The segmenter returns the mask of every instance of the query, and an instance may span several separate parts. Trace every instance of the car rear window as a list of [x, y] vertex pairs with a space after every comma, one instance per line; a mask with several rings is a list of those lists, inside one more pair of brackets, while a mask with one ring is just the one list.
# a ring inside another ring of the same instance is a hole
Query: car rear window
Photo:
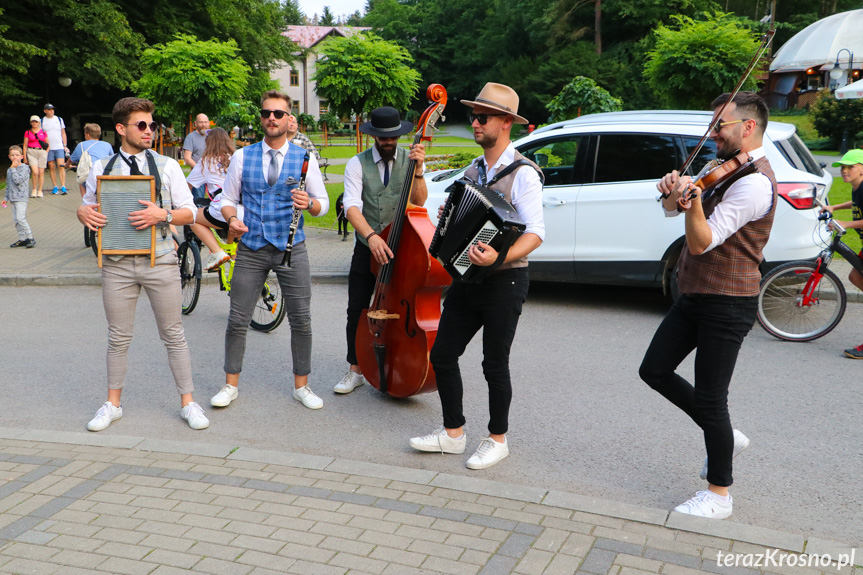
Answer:
[[774, 143], [785, 159], [795, 168], [817, 176], [823, 176], [823, 169], [796, 133], [794, 133], [788, 138], [774, 141]]
[[674, 137], [650, 134], [601, 134], [599, 138], [599, 143], [594, 182], [599, 183], [658, 179], [677, 168], [677, 150]]

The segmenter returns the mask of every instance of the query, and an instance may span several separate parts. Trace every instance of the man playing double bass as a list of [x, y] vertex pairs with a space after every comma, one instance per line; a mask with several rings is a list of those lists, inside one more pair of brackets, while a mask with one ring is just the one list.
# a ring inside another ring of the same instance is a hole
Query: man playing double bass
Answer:
[[[469, 469], [485, 469], [505, 458], [509, 452], [506, 436], [512, 391], [509, 367], [510, 350], [529, 285], [527, 255], [542, 244], [545, 230], [542, 209], [542, 185], [539, 168], [516, 151], [509, 138], [513, 123], [528, 124], [527, 120], [517, 114], [519, 99], [515, 91], [506, 85], [487, 83], [474, 101], [461, 101], [473, 110], [470, 117], [475, 139], [485, 153], [473, 162], [465, 173], [466, 177], [499, 192], [515, 209], [527, 228], [510, 248], [503, 264], [482, 282], [471, 284], [454, 281], [446, 298], [430, 360], [435, 372], [443, 413], [443, 426], [431, 434], [410, 439], [410, 446], [420, 451], [462, 454], [466, 446], [462, 403], [463, 389], [458, 359], [474, 335], [483, 327], [483, 370], [489, 389], [489, 436], [481, 441], [476, 451], [466, 464]], [[499, 253], [481, 241], [468, 252], [471, 264], [485, 266], [494, 264]], [[518, 159], [526, 163], [496, 181], [495, 176]]]
[[[732, 499], [727, 489], [732, 483], [732, 459], [749, 445], [749, 438], [731, 426], [727, 403], [728, 389], [740, 347], [756, 318], [762, 251], [771, 231], [777, 199], [777, 183], [761, 144], [768, 119], [768, 107], [760, 96], [751, 92], [740, 92], [722, 109], [730, 94], [722, 94], [713, 103], [715, 126], [710, 136], [716, 145], [718, 159], [729, 160], [742, 151], [754, 161], [755, 172], [705, 192], [693, 185], [692, 178], [673, 172], [664, 176], [656, 187], [666, 196], [662, 203], [667, 217], [685, 212], [685, 244], [678, 263], [678, 283], [680, 294], [656, 332], [643, 360], [639, 374], [646, 383], [683, 411], [702, 429], [708, 455], [700, 476], [708, 481], [708, 488], [673, 509], [683, 514], [722, 519], [732, 514]], [[694, 386], [676, 373], [677, 366], [696, 348]], [[677, 203], [687, 190], [693, 195], [690, 202]]]
[[[346, 328], [348, 373], [334, 387], [335, 393], [346, 394], [366, 382], [357, 360], [356, 337], [362, 310], [368, 308], [374, 291], [376, 277], [371, 271], [371, 257], [380, 265], [386, 264], [394, 255], [385, 241], [378, 234], [395, 219], [400, 194], [406, 178], [414, 177], [410, 202], [421, 207], [427, 198], [427, 188], [423, 178], [424, 146], [420, 144], [413, 145], [409, 153], [397, 146], [399, 137], [410, 132], [413, 127], [411, 122], [401, 120], [398, 111], [391, 107], [381, 107], [372, 111], [370, 121], [361, 125], [359, 130], [374, 137], [375, 146], [351, 158], [345, 168], [344, 185], [344, 207], [346, 214], [356, 233], [356, 241], [349, 274], [347, 320]], [[407, 174], [409, 160], [416, 160], [416, 167], [413, 174]]]

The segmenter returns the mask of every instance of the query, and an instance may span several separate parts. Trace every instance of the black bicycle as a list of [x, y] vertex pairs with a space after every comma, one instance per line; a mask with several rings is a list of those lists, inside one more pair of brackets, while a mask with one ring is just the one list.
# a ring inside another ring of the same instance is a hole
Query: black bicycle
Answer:
[[[790, 262], [776, 267], [763, 277], [758, 298], [758, 321], [767, 332], [776, 337], [786, 341], [803, 342], [815, 340], [831, 332], [841, 320], [846, 310], [847, 296], [843, 281], [828, 267], [836, 251], [859, 272], [863, 274], [863, 262], [854, 250], [840, 240], [847, 231], [835, 221], [831, 213], [825, 211], [819, 215], [819, 225], [825, 225], [833, 230], [830, 243], [814, 261], [806, 260]], [[823, 208], [827, 206], [817, 199], [816, 203]]]

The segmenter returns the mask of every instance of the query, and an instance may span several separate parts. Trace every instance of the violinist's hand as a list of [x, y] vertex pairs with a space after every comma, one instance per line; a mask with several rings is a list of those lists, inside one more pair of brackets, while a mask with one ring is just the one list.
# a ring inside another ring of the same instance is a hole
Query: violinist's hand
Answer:
[[377, 262], [381, 265], [387, 264], [394, 255], [384, 239], [375, 233], [369, 238], [368, 243], [370, 251]]
[[471, 247], [468, 252], [468, 256], [471, 263], [475, 265], [486, 266], [492, 265], [498, 259], [498, 252], [489, 245], [482, 242], [477, 242], [477, 244], [472, 246]]
[[666, 198], [672, 193], [678, 184], [679, 176], [678, 171], [674, 170], [672, 172], [665, 175], [657, 184], [658, 191]]
[[699, 201], [703, 190], [691, 183], [691, 178], [686, 177], [689, 181], [686, 187], [679, 198], [677, 199], [678, 211], [685, 212], [691, 208], [694, 201], [697, 200]]

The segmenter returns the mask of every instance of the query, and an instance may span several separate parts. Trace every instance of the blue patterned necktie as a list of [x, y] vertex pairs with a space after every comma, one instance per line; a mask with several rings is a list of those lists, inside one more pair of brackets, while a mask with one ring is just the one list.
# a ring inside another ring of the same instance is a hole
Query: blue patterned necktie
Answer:
[[390, 175], [388, 163], [387, 161], [384, 161], [384, 170], [383, 183], [384, 187], [387, 187], [388, 185]]

